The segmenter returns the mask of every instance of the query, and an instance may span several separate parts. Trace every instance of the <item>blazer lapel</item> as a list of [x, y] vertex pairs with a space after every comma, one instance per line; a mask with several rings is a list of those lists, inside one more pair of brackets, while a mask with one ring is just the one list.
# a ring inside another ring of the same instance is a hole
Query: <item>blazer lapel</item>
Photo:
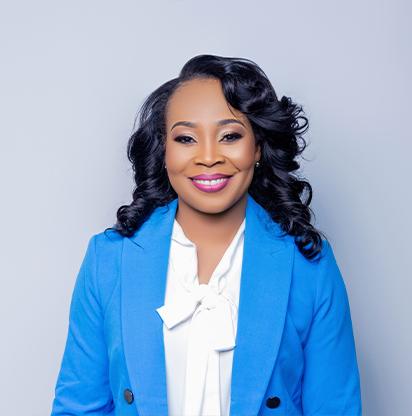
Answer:
[[[236, 343], [233, 361], [230, 415], [258, 414], [276, 359], [283, 331], [287, 308], [293, 262], [294, 244], [287, 243], [287, 239], [279, 236], [279, 226], [264, 226], [271, 223], [266, 212], [249, 196], [246, 214], [246, 224]], [[158, 208], [134, 237], [124, 240], [121, 277], [121, 301], [122, 329], [125, 357], [134, 398], [139, 414], [160, 415], [168, 415], [165, 361], [163, 337], [163, 323], [156, 309], [164, 305], [168, 261], [173, 223], [177, 207], [177, 199], [166, 207]]]
[[285, 321], [290, 287], [293, 262], [294, 248], [290, 237], [283, 238], [279, 227], [270, 220], [266, 212], [249, 196], [246, 214], [246, 223], [243, 260], [239, 305], [238, 324], [232, 371], [231, 404], [230, 415], [257, 415], [261, 406], [276, 361]]
[[168, 415], [166, 380], [165, 359], [163, 337], [163, 323], [156, 310], [164, 304], [166, 282], [171, 236], [177, 205], [177, 199], [166, 207], [162, 207], [157, 209], [134, 237], [124, 240], [122, 263], [121, 286], [121, 303], [122, 329], [125, 357], [134, 398], [139, 414], [154, 415]]

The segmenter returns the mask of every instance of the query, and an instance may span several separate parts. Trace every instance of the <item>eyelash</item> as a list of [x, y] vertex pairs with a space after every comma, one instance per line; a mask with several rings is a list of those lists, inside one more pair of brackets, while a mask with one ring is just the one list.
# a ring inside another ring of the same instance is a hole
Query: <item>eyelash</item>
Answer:
[[[222, 140], [229, 142], [233, 142], [243, 137], [242, 136], [242, 135], [238, 133], [234, 132], [230, 133], [228, 133], [223, 136]], [[185, 144], [189, 144], [194, 142], [196, 140], [192, 138], [193, 137], [182, 135], [180, 135], [175, 138], [174, 137], [174, 141]]]
[[181, 135], [174, 138], [174, 141], [179, 142], [184, 144], [188, 144], [193, 142], [195, 140], [192, 137], [188, 136]]
[[227, 139], [228, 137], [232, 136], [232, 139], [229, 139], [225, 141], [231, 142], [235, 141], [243, 137], [242, 136], [242, 135], [236, 132], [231, 132], [233, 133], [228, 133], [223, 136], [223, 139]]

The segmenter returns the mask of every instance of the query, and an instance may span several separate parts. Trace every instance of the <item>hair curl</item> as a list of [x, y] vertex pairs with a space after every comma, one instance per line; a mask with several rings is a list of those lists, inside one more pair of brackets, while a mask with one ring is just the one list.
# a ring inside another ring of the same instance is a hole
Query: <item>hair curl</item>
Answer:
[[165, 161], [166, 117], [167, 105], [174, 92], [184, 83], [195, 78], [210, 78], [220, 80], [225, 99], [234, 108], [247, 116], [252, 126], [256, 140], [261, 150], [260, 167], [256, 169], [249, 190], [250, 195], [264, 208], [285, 233], [295, 237], [295, 242], [300, 252], [308, 259], [315, 259], [321, 251], [323, 235], [311, 224], [313, 214], [309, 207], [312, 197], [312, 188], [308, 182], [299, 178], [296, 173], [300, 166], [297, 159], [306, 147], [306, 143], [302, 136], [308, 130], [308, 121], [303, 112], [301, 107], [285, 96], [279, 100], [272, 85], [265, 74], [254, 62], [245, 59], [221, 57], [210, 55], [199, 55], [188, 61], [182, 69], [178, 77], [162, 85], [147, 98], [140, 110], [137, 129], [131, 137], [128, 144], [127, 153], [134, 172], [135, 187], [132, 204], [121, 206], [117, 212], [116, 231], [125, 236], [132, 236], [150, 216], [157, 207], [166, 205], [178, 196], [169, 182], [167, 172], [164, 168]]

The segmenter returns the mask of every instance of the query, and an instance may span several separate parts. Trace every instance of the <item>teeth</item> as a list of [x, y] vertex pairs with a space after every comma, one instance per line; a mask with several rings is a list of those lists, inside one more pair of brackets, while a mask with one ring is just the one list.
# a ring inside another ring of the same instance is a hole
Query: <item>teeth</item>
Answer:
[[222, 178], [214, 180], [197, 180], [193, 179], [194, 182], [205, 185], [216, 185], [226, 181], [230, 178], [227, 177], [226, 178]]

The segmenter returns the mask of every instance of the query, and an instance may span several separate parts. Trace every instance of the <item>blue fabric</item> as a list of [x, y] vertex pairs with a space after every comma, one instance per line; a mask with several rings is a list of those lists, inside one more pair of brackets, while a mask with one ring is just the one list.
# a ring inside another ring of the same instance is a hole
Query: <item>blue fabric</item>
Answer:
[[[249, 196], [246, 214], [246, 224], [237, 334], [232, 369], [231, 415], [361, 415], [361, 403], [359, 379], [348, 301], [344, 284], [330, 247], [326, 242], [319, 262], [309, 262], [297, 250], [292, 237], [285, 236], [256, 202]], [[112, 231], [92, 237], [76, 282], [71, 306], [68, 338], [57, 383], [52, 415], [167, 415], [167, 396], [162, 321], [156, 311], [164, 302], [167, 269], [171, 235], [177, 204], [176, 199], [169, 206], [158, 208], [133, 238], [124, 238]], [[266, 401], [269, 397], [279, 397], [280, 403], [276, 409], [267, 408]], [[123, 396], [125, 388], [133, 392], [134, 402], [128, 405]]]

